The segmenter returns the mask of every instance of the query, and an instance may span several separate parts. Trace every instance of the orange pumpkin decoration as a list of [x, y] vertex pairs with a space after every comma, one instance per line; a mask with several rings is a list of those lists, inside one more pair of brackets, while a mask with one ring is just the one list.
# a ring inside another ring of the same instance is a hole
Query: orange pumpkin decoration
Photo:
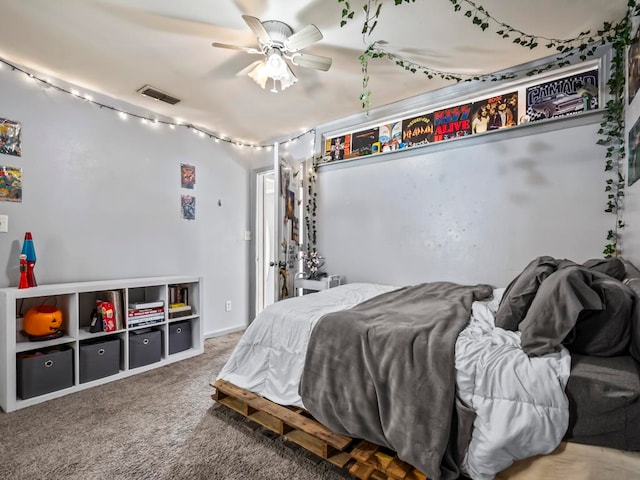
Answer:
[[23, 320], [23, 328], [26, 333], [32, 336], [38, 337], [50, 335], [56, 333], [61, 329], [63, 321], [63, 316], [61, 310], [54, 306], [46, 305], [40, 305], [30, 308], [26, 313]]

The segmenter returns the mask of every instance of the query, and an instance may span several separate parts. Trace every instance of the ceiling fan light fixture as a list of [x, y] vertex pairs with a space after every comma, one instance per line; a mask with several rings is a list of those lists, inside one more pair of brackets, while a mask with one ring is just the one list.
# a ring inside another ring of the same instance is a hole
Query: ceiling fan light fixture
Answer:
[[[252, 63], [237, 73], [236, 76], [242, 76], [247, 75], [264, 89], [268, 81], [272, 79], [273, 87], [270, 91], [276, 93], [290, 87], [298, 81], [286, 60], [291, 61], [294, 65], [323, 71], [327, 71], [332, 63], [331, 58], [317, 55], [299, 53], [302, 49], [322, 39], [323, 35], [315, 25], [310, 24], [295, 33], [290, 26], [283, 22], [275, 20], [262, 21], [256, 17], [243, 14], [242, 18], [255, 35], [258, 42], [259, 48], [246, 47], [223, 43], [213, 42], [213, 47], [242, 51], [249, 54], [264, 54], [264, 60]], [[280, 82], [280, 90], [277, 89], [277, 82]]]
[[251, 70], [247, 74], [253, 81], [259, 85], [264, 89], [267, 81], [269, 77], [267, 73], [266, 65], [264, 61], [261, 61]]
[[273, 80], [274, 86], [270, 91], [277, 94], [276, 82], [280, 81], [280, 92], [297, 82], [297, 79], [284, 59], [283, 59], [281, 51], [273, 49], [268, 55], [267, 59], [257, 64], [252, 70], [248, 72], [248, 76], [264, 89], [269, 78]]

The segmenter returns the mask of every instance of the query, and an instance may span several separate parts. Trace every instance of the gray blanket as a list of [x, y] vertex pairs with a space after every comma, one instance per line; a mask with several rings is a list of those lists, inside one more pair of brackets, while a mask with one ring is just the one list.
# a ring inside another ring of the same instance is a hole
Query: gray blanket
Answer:
[[489, 285], [464, 286], [446, 282], [434, 282], [400, 289], [377, 296], [350, 309], [326, 315], [319, 320], [311, 335], [301, 382], [300, 391], [304, 405], [316, 419], [335, 431], [354, 437], [368, 440], [396, 451], [399, 457], [420, 470], [433, 480], [458, 478], [458, 465], [469, 441], [473, 413], [459, 405], [456, 409], [455, 390], [455, 341], [469, 320], [472, 301], [491, 297], [492, 289]]

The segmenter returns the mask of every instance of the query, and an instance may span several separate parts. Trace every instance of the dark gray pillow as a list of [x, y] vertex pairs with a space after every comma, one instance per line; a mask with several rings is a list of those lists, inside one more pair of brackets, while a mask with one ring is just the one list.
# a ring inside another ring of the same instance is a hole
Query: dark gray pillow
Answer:
[[633, 307], [630, 322], [631, 337], [629, 351], [632, 357], [638, 362], [640, 362], [640, 278], [631, 278], [625, 282], [633, 294]]
[[626, 274], [625, 265], [621, 259], [617, 258], [611, 258], [607, 259], [590, 259], [582, 265], [590, 270], [600, 272], [621, 281], [625, 278]]
[[625, 280], [636, 278], [640, 278], [640, 270], [637, 269], [632, 263], [625, 259], [620, 257], [620, 259], [623, 263], [625, 268]]
[[633, 295], [630, 289], [614, 278], [597, 272], [590, 286], [599, 296], [603, 304], [603, 309], [599, 311], [584, 310], [579, 317], [575, 327], [570, 335], [563, 342], [571, 352], [586, 355], [609, 357], [628, 354], [631, 334], [630, 329], [633, 304]]
[[610, 276], [579, 266], [575, 266], [559, 270], [548, 277], [538, 290], [537, 294], [520, 326], [522, 349], [532, 357], [558, 351], [561, 344], [566, 345], [569, 350], [576, 353], [600, 356], [611, 356], [622, 355], [628, 353], [630, 320], [633, 303], [632, 292], [624, 285]]
[[557, 262], [553, 257], [547, 256], [540, 256], [529, 263], [521, 273], [513, 279], [507, 287], [503, 295], [497, 312], [495, 316], [495, 325], [504, 329], [514, 331], [518, 330], [518, 325], [524, 318], [539, 288], [541, 283], [555, 271], [557, 267]]

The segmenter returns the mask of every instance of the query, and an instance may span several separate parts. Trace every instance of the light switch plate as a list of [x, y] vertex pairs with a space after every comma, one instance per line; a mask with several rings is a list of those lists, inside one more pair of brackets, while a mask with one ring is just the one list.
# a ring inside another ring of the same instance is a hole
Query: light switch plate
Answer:
[[0, 215], [0, 232], [4, 232], [4, 233], [8, 232], [8, 215]]

